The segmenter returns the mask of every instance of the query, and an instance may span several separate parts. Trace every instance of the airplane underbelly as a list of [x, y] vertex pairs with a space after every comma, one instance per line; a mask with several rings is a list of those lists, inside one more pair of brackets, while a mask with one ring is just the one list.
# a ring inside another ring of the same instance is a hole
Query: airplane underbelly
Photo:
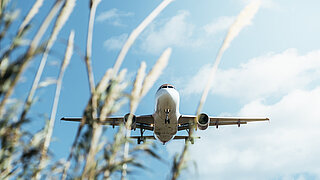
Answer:
[[154, 133], [157, 139], [158, 139], [162, 142], [167, 142], [171, 140], [177, 132], [178, 129], [177, 118], [175, 115], [169, 116], [170, 122], [171, 123], [166, 123], [165, 118], [161, 118], [159, 115], [155, 115], [154, 119], [155, 119], [154, 129]]
[[169, 141], [170, 140], [174, 137], [178, 130], [178, 119], [180, 115], [178, 110], [179, 106], [179, 95], [176, 90], [172, 89], [166, 90], [162, 89], [157, 92], [155, 113], [153, 114], [154, 122], [154, 134], [157, 139], [164, 143]]

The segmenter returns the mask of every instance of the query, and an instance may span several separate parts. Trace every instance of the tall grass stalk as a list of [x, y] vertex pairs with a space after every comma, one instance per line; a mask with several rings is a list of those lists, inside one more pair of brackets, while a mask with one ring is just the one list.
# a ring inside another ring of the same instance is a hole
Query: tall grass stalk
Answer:
[[94, 79], [91, 62], [92, 47], [92, 43], [93, 31], [95, 16], [97, 7], [101, 1], [102, 0], [91, 0], [90, 3], [90, 12], [88, 29], [87, 36], [86, 54], [85, 59], [87, 70], [89, 82], [91, 94], [95, 92], [95, 84]]
[[[101, 1], [102, 0], [91, 0], [90, 3], [90, 14], [88, 28], [87, 37], [86, 56], [85, 60], [86, 64], [89, 83], [91, 93], [94, 94], [96, 93], [95, 86], [94, 77], [92, 69], [91, 61], [92, 47], [92, 43], [93, 31], [96, 9]], [[93, 171], [92, 171], [95, 160], [94, 159], [97, 150], [96, 148], [100, 138], [102, 131], [102, 127], [95, 121], [93, 121], [92, 130], [92, 137], [90, 146], [87, 158], [86, 159], [83, 176], [81, 177], [86, 177], [93, 178]], [[97, 100], [96, 96], [92, 96], [91, 100], [92, 112], [92, 118], [96, 118], [97, 116]]]
[[[97, 6], [98, 6], [101, 1], [102, 0], [91, 0], [90, 3], [90, 11], [88, 28], [87, 35], [87, 40], [85, 60], [86, 64], [88, 78], [91, 95], [91, 97], [89, 103], [86, 108], [86, 111], [90, 109], [91, 109], [91, 119], [93, 119], [97, 117], [97, 101], [98, 95], [96, 91], [93, 72], [91, 63], [92, 45], [93, 30], [96, 11]], [[74, 150], [76, 146], [81, 133], [81, 131], [83, 127], [86, 122], [88, 117], [85, 116], [84, 115], [78, 128], [76, 136], [69, 155], [67, 161], [67, 162], [63, 171], [62, 179], [65, 179], [71, 162], [70, 162], [73, 155]], [[88, 157], [85, 166], [83, 175], [88, 175], [88, 171], [93, 168], [91, 168], [94, 157], [94, 151], [96, 150], [91, 149], [91, 147], [95, 147], [96, 142], [98, 141], [91, 141], [90, 149], [87, 157]], [[96, 121], [94, 121], [93, 128], [93, 133], [94, 139], [100, 139], [97, 137], [100, 137], [102, 131], [100, 126], [96, 124]], [[110, 71], [107, 71], [103, 79], [108, 81], [108, 79], [106, 79], [110, 73]], [[94, 146], [91, 145], [94, 144]]]
[[[12, 62], [13, 66], [18, 66], [19, 67], [13, 67], [13, 69], [17, 69], [15, 73], [10, 74], [10, 75], [12, 79], [8, 88], [4, 93], [4, 95], [0, 104], [0, 119], [2, 119], [4, 114], [5, 109], [5, 105], [8, 99], [11, 95], [13, 91], [15, 86], [19, 79], [22, 73], [25, 69], [27, 66], [28, 62], [32, 59], [36, 52], [40, 40], [52, 20], [57, 13], [60, 8], [61, 2], [59, 1], [58, 0], [50, 11], [47, 17], [42, 24], [40, 28], [37, 32], [26, 53], [24, 54], [22, 59], [19, 60], [22, 62], [19, 62], [15, 65], [16, 64]], [[19, 121], [14, 123], [12, 128], [13, 128], [11, 133], [14, 138], [12, 140], [13, 147], [15, 148], [15, 146], [19, 144], [21, 129], [20, 128], [24, 121]], [[14, 157], [12, 155], [7, 157], [6, 161], [10, 164], [11, 164]], [[7, 170], [7, 171], [11, 171], [9, 166]], [[1, 147], [4, 148], [8, 148], [6, 147]]]
[[[197, 115], [193, 123], [192, 122], [193, 126], [190, 130], [190, 136], [193, 137], [193, 129], [197, 129], [197, 120], [198, 116], [201, 112], [203, 105], [205, 102], [212, 83], [214, 77], [219, 65], [223, 54], [230, 45], [232, 41], [239, 33], [243, 28], [251, 23], [251, 21], [258, 10], [260, 5], [260, 1], [253, 1], [250, 3], [240, 12], [235, 21], [230, 27], [220, 49], [219, 50], [214, 63], [208, 76], [208, 80], [204, 89], [200, 100], [197, 108], [196, 115]], [[174, 180], [178, 178], [181, 170], [186, 162], [185, 157], [187, 153], [189, 145], [186, 143], [178, 161], [174, 161], [172, 171], [172, 180]]]
[[177, 155], [174, 159], [172, 168], [171, 172], [172, 170], [172, 175], [171, 179], [174, 180], [178, 179], [178, 178], [180, 175], [181, 171], [184, 167], [186, 162], [186, 157], [188, 152], [189, 144], [190, 143], [186, 142], [183, 150], [180, 156], [179, 155], [179, 159], [177, 159]]
[[208, 76], [208, 80], [202, 94], [197, 110], [197, 116], [201, 112], [203, 105], [205, 102], [209, 91], [216, 72], [220, 63], [223, 54], [230, 45], [232, 41], [239, 33], [243, 28], [251, 23], [251, 21], [258, 10], [260, 6], [260, 1], [253, 1], [247, 5], [240, 13], [237, 17], [234, 23], [231, 25], [225, 38], [220, 49], [219, 50], [214, 63]]
[[[105, 74], [102, 78], [102, 80], [109, 80], [103, 83], [108, 83], [110, 79], [106, 76], [111, 75], [112, 80], [117, 74], [119, 70], [121, 64], [126, 54], [131, 46], [135, 40], [140, 34], [152, 21], [168, 4], [172, 2], [172, 0], [165, 0], [144, 20], [131, 34], [120, 52], [113, 69], [112, 68], [112, 73], [105, 73]], [[66, 174], [69, 168], [71, 159], [73, 155], [74, 150], [81, 132], [83, 126], [86, 122], [88, 117], [84, 116], [83, 117], [80, 124], [73, 144], [63, 173], [63, 179], [66, 178]], [[86, 111], [90, 109], [94, 111], [95, 108], [93, 107], [96, 103], [95, 98], [97, 98], [98, 94], [97, 95], [95, 91], [92, 94], [90, 99], [91, 105], [87, 105]], [[95, 2], [97, 6], [99, 2], [99, 0], [97, 1], [91, 1], [91, 9], [92, 7], [93, 9]], [[90, 167], [87, 162], [85, 166], [86, 171], [91, 168]], [[90, 70], [90, 63], [89, 66], [87, 64], [87, 69]], [[87, 43], [91, 43], [91, 42], [90, 38], [87, 42]], [[91, 53], [91, 47], [87, 52]], [[88, 70], [89, 79], [90, 81], [90, 73]], [[92, 116], [93, 119], [96, 116]], [[89, 15], [93, 18], [94, 16]], [[90, 54], [86, 53], [88, 54], [86, 55], [92, 55]], [[98, 133], [102, 131], [97, 131]], [[89, 60], [91, 59], [85, 58]], [[88, 37], [90, 37], [89, 34]], [[92, 122], [95, 123], [95, 121]], [[90, 22], [89, 25], [90, 27]]]
[[32, 41], [26, 53], [25, 53], [20, 66], [18, 69], [18, 71], [13, 78], [12, 82], [11, 82], [7, 91], [6, 91], [4, 96], [0, 104], [0, 118], [2, 117], [7, 99], [10, 97], [13, 92], [14, 88], [20, 77], [30, 61], [34, 56], [35, 52], [38, 47], [40, 41], [48, 27], [51, 22], [60, 9], [62, 2], [62, 0], [57, 0], [56, 2], [43, 22], [40, 27]]
[[114, 65], [113, 70], [114, 76], [116, 76], [125, 57], [128, 51], [136, 39], [147, 26], [157, 17], [166, 6], [170, 4], [173, 0], [164, 0], [149, 14], [137, 28], [132, 31], [127, 40], [123, 46], [120, 52]]
[[[171, 55], [172, 50], [171, 48], [167, 48], [160, 57], [149, 73], [147, 75], [142, 84], [142, 81], [144, 77], [145, 71], [145, 64], [143, 61], [138, 72], [131, 95], [130, 112], [130, 114], [126, 123], [126, 131], [125, 138], [129, 138], [131, 134], [131, 127], [133, 115], [135, 112], [141, 99], [143, 98], [153, 85], [167, 65], [170, 57]], [[124, 160], [128, 159], [129, 151], [129, 142], [126, 142], [124, 148]], [[122, 179], [126, 179], [125, 178], [127, 174], [127, 165], [125, 162], [123, 165], [122, 175]]]
[[[105, 120], [105, 118], [108, 117], [112, 109], [115, 104], [117, 99], [119, 99], [120, 95], [121, 95], [120, 90], [122, 90], [126, 87], [123, 86], [127, 86], [126, 83], [121, 85], [120, 86], [120, 82], [122, 82], [127, 72], [127, 69], [123, 69], [120, 73], [118, 77], [116, 79], [114, 84], [108, 87], [108, 93], [105, 99], [102, 107], [100, 111], [100, 122], [106, 121]], [[107, 84], [109, 83], [104, 83]]]
[[[127, 84], [122, 82], [124, 79], [127, 71], [124, 68], [119, 74], [113, 82], [109, 85], [107, 89], [107, 93], [100, 111], [100, 122], [106, 117], [110, 116], [110, 115], [114, 110], [116, 104], [121, 102], [117, 102], [117, 100], [123, 96], [122, 91], [126, 88]], [[89, 167], [88, 171], [82, 174], [82, 178], [87, 178], [91, 179], [97, 176], [100, 172], [97, 168], [93, 168], [96, 167], [97, 163], [95, 159], [95, 155], [99, 150], [101, 146], [103, 146], [104, 142], [100, 143], [100, 146], [99, 143], [100, 138], [102, 131], [103, 133], [101, 124], [97, 120], [93, 120], [97, 122], [92, 125], [92, 130], [96, 128], [96, 135], [92, 133], [90, 148], [89, 150], [93, 151], [93, 154], [91, 164], [92, 167]], [[114, 149], [119, 149], [118, 147], [122, 144], [123, 138], [120, 136], [116, 135], [115, 141], [112, 145], [113, 150]], [[108, 168], [113, 167], [113, 163], [115, 159], [115, 156], [114, 157], [110, 157], [110, 162], [109, 160]], [[118, 150], [116, 150], [115, 152], [114, 150], [114, 155], [118, 154]], [[103, 171], [108, 171], [107, 169]], [[108, 174], [111, 175], [111, 172]], [[94, 127], [95, 125], [98, 127]], [[121, 130], [118, 131], [121, 132]]]
[[13, 10], [15, 11], [11, 11], [7, 12], [7, 16], [4, 17], [4, 27], [1, 28], [0, 37], [0, 42], [2, 41], [8, 32], [9, 28], [10, 28], [13, 21], [19, 16], [20, 12], [20, 10]]
[[54, 126], [55, 119], [58, 106], [61, 89], [63, 76], [66, 69], [69, 63], [73, 53], [74, 35], [74, 31], [71, 31], [68, 42], [63, 62], [61, 66], [60, 72], [58, 77], [53, 106], [52, 109], [49, 123], [45, 138], [44, 139], [44, 143], [41, 152], [40, 160], [38, 168], [38, 172], [35, 175], [36, 179], [40, 179], [40, 173], [43, 168], [45, 164], [45, 161], [47, 157], [47, 153], [50, 143]]
[[139, 103], [140, 96], [142, 87], [143, 81], [145, 78], [146, 64], [143, 60], [140, 65], [140, 67], [137, 73], [136, 78], [134, 82], [133, 87], [131, 94], [130, 111], [130, 112], [134, 112]]
[[[38, 12], [43, 3], [43, 0], [36, 0], [36, 1], [33, 6], [29, 11], [28, 13], [25, 17], [19, 28], [17, 33], [15, 37], [14, 37], [12, 42], [10, 46], [2, 55], [0, 60], [3, 61], [3, 60], [8, 58], [13, 51], [19, 44], [18, 42], [21, 41], [23, 33], [28, 28], [26, 28], [27, 26], [33, 18]], [[2, 4], [2, 1], [1, 2]]]
[[23, 109], [23, 111], [20, 117], [21, 120], [24, 119], [31, 105], [35, 92], [38, 87], [39, 82], [48, 57], [48, 55], [60, 31], [68, 19], [75, 5], [75, 0], [66, 0], [55, 22], [55, 24], [52, 32], [49, 39], [38, 68], [36, 75], [34, 79], [33, 84], [29, 93]]
[[[135, 160], [134, 152], [143, 151], [159, 159], [147, 142], [130, 149], [130, 139], [133, 114], [135, 113], [142, 98], [146, 95], [168, 63], [171, 53], [171, 47], [165, 50], [146, 76], [146, 63], [142, 62], [136, 76], [131, 93], [123, 94], [127, 84], [125, 80], [126, 70], [120, 70], [121, 65], [130, 48], [138, 37], [144, 30], [173, 0], [164, 0], [132, 31], [118, 55], [113, 67], [107, 70], [99, 83], [95, 85], [94, 76], [92, 68], [92, 44], [94, 21], [97, 8], [101, 0], [90, 0], [90, 11], [87, 36], [85, 60], [91, 96], [84, 111], [66, 163], [60, 164], [63, 170], [61, 179], [66, 179], [70, 167], [74, 167], [76, 177], [70, 178], [93, 179], [103, 178], [110, 179], [114, 172], [121, 172], [121, 178], [125, 180], [128, 172], [127, 168], [131, 165], [144, 168], [144, 166]], [[73, 49], [74, 32], [70, 33], [68, 44], [58, 77], [54, 100], [50, 118], [44, 130], [25, 138], [26, 133], [21, 126], [26, 120], [25, 116], [29, 109], [47, 60], [50, 51], [61, 29], [75, 6], [75, 0], [56, 0], [49, 13], [32, 39], [25, 53], [15, 61], [10, 64], [11, 68], [19, 69], [9, 76], [10, 83], [8, 88], [1, 92], [0, 119], [1, 148], [0, 153], [0, 178], [22, 178], [26, 175], [36, 179], [45, 178], [47, 170], [46, 165], [50, 166], [48, 150], [52, 137], [64, 73], [69, 63]], [[39, 52], [43, 55], [39, 68], [28, 97], [23, 108], [23, 112], [19, 119], [8, 107], [8, 112], [4, 113], [6, 104], [23, 72], [29, 63]], [[234, 23], [230, 28], [217, 55], [211, 70], [208, 81], [200, 99], [196, 114], [199, 114], [206, 99], [213, 79], [223, 54], [227, 49], [234, 38], [238, 35], [242, 28], [249, 24], [259, 7], [259, 2], [253, 2], [248, 5], [239, 15]], [[1, 51], [1, 75], [10, 73], [2, 64], [3, 59], [9, 63], [10, 55], [23, 39], [24, 34], [29, 29], [30, 23], [37, 13], [44, 2], [43, 0], [36, 0], [34, 4], [17, 29], [17, 33], [9, 47]], [[120, 108], [126, 96], [130, 98], [130, 115], [126, 123], [122, 123], [112, 142], [101, 138], [106, 129], [101, 126], [105, 121], [105, 119]], [[189, 143], [187, 142], [181, 154], [174, 159], [172, 170], [171, 179], [177, 179], [186, 166]], [[15, 14], [7, 10], [8, 0], [0, 0], [0, 22], [3, 26], [6, 21], [3, 17], [6, 13], [10, 15]], [[47, 42], [42, 41], [44, 34], [58, 13], [57, 19]], [[191, 139], [196, 128], [196, 121], [191, 123], [190, 133]], [[8, 36], [7, 30], [11, 24], [6, 24], [0, 36]], [[75, 160], [75, 167], [71, 166], [71, 160]], [[44, 51], [38, 51], [41, 47], [45, 47]], [[85, 124], [89, 125], [83, 128]], [[54, 173], [50, 171], [49, 175]]]
[[25, 17], [22, 23], [19, 28], [17, 35], [17, 37], [19, 37], [27, 25], [28, 25], [35, 15], [36, 15], [43, 4], [43, 1], [45, 0], [36, 0], [36, 1], [28, 13]]

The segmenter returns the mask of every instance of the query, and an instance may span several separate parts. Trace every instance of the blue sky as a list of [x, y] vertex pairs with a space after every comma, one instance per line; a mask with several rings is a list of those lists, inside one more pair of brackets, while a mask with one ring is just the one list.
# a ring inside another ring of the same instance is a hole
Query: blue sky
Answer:
[[[318, 1], [263, 0], [260, 8], [249, 26], [245, 27], [233, 41], [224, 54], [203, 111], [210, 115], [225, 116], [266, 116], [271, 119], [270, 123], [253, 123], [240, 127], [228, 127], [210, 128], [205, 131], [197, 132], [202, 138], [190, 147], [190, 168], [184, 172], [183, 179], [266, 179], [320, 179], [319, 158], [320, 141], [319, 136], [320, 79], [320, 25], [318, 21], [320, 14]], [[250, 0], [209, 1], [176, 0], [167, 7], [141, 35], [130, 50], [122, 66], [128, 70], [127, 82], [131, 83], [141, 61], [146, 61], [149, 70], [165, 48], [172, 47], [172, 54], [168, 66], [138, 107], [137, 114], [152, 114], [154, 109], [154, 95], [157, 88], [164, 83], [170, 83], [176, 86], [180, 94], [181, 103], [180, 112], [184, 114], [194, 114], [211, 65], [226, 34], [229, 27], [239, 13]], [[99, 81], [105, 71], [113, 65], [123, 43], [131, 32], [161, 1], [135, 0], [124, 0], [120, 1], [102, 1], [97, 9], [93, 40], [93, 54], [92, 59], [95, 81]], [[84, 55], [89, 10], [87, 1], [78, 1], [73, 13], [60, 34], [48, 62], [43, 79], [57, 76], [59, 64], [62, 59], [65, 45], [64, 41], [73, 28], [75, 32], [75, 42], [78, 49], [73, 57], [65, 75], [57, 117], [70, 116], [81, 116], [89, 96], [89, 90], [84, 61], [78, 54]], [[169, 174], [173, 155], [182, 150], [183, 142], [174, 141], [164, 146], [157, 142], [158, 152], [164, 157], [169, 157], [166, 163], [147, 158], [147, 164], [153, 169], [151, 173], [134, 175], [132, 179], [156, 177], [161, 180]], [[57, 159], [66, 157], [79, 125], [56, 120], [54, 134], [55, 141], [51, 143], [51, 149]], [[37, 94], [38, 102], [33, 107], [28, 115], [38, 120], [31, 125], [40, 128], [44, 123], [39, 114], [50, 112], [55, 86], [50, 86], [46, 89], [40, 89]], [[24, 89], [29, 87], [38, 64], [34, 60], [14, 94], [22, 98], [27, 95]], [[40, 24], [53, 1], [47, 1], [33, 22], [35, 28]], [[25, 13], [33, 4], [28, 1], [22, 1], [16, 4]], [[122, 115], [128, 112], [130, 108], [126, 105], [114, 115]], [[197, 173], [192, 166], [193, 162], [197, 162]], [[112, 137], [112, 133], [107, 133], [106, 137]]]

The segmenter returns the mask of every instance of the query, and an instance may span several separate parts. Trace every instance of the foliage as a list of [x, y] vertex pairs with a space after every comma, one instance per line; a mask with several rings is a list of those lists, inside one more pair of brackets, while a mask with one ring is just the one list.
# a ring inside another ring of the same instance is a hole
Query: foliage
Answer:
[[[52, 84], [52, 82], [39, 83], [48, 55], [60, 31], [73, 11], [75, 4], [75, 0], [56, 0], [32, 39], [27, 41], [27, 33], [30, 29], [32, 21], [43, 4], [43, 0], [36, 0], [33, 6], [25, 16], [20, 26], [16, 29], [10, 25], [19, 22], [19, 10], [14, 8], [14, 2], [7, 0], [0, 0], [0, 42], [3, 47], [0, 52], [0, 144], [0, 179], [18, 178], [29, 179], [38, 179], [48, 177], [59, 177], [63, 179], [68, 177], [85, 179], [110, 178], [116, 172], [122, 172], [124, 178], [127, 173], [126, 167], [130, 165], [144, 169], [143, 164], [139, 163], [137, 156], [130, 156], [138, 152], [143, 152], [157, 159], [161, 159], [154, 150], [153, 145], [147, 143], [132, 147], [129, 152], [122, 149], [131, 144], [124, 126], [120, 127], [112, 140], [101, 137], [106, 128], [100, 125], [96, 117], [104, 118], [117, 111], [128, 97], [124, 92], [128, 83], [124, 81], [126, 70], [122, 70], [118, 73], [120, 66], [132, 44], [139, 35], [166, 6], [170, 4], [171, 0], [164, 1], [132, 32], [115, 63], [115, 67], [108, 69], [99, 83], [95, 86], [91, 63], [91, 51], [95, 12], [101, 0], [91, 0], [89, 8], [90, 13], [87, 37], [87, 43], [85, 60], [87, 68], [91, 96], [86, 107], [83, 112], [82, 120], [68, 158], [57, 162], [52, 161], [52, 154], [49, 149], [61, 87], [63, 76], [73, 53], [74, 37], [77, 32], [71, 32], [66, 50], [64, 59], [61, 64], [59, 76], [56, 81], [52, 81], [56, 84], [56, 92], [54, 96], [54, 104], [49, 118], [42, 118], [46, 125], [39, 132], [33, 133], [26, 127], [34, 119], [27, 116], [31, 106], [36, 102], [34, 96], [38, 87], [47, 87], [42, 84]], [[42, 57], [32, 86], [24, 103], [10, 98], [13, 94], [23, 73], [37, 56]], [[169, 49], [159, 58], [158, 62], [146, 78], [141, 89], [134, 88], [136, 92], [141, 91], [141, 93], [130, 96], [131, 106], [138, 106], [139, 99], [147, 92], [158, 77], [162, 69], [166, 66], [171, 50]], [[14, 37], [8, 36], [9, 32], [17, 31]], [[48, 39], [43, 38], [45, 33], [49, 34]], [[18, 48], [25, 49], [25, 52], [17, 51]], [[49, 24], [54, 24], [51, 30]]]
[[[1, 47], [0, 56], [0, 140], [0, 179], [37, 179], [49, 177], [80, 179], [95, 179], [99, 178], [110, 179], [114, 173], [120, 172], [124, 179], [128, 173], [127, 166], [137, 167], [146, 170], [145, 166], [139, 162], [139, 156], [133, 155], [141, 152], [162, 161], [161, 157], [157, 154], [153, 145], [146, 143], [129, 148], [131, 142], [129, 138], [132, 116], [135, 112], [141, 99], [150, 89], [168, 63], [171, 53], [171, 48], [166, 49], [161, 55], [149, 73], [145, 73], [146, 63], [142, 62], [135, 79], [131, 93], [127, 94], [123, 93], [129, 83], [124, 81], [126, 74], [126, 70], [120, 67], [130, 47], [141, 33], [173, 0], [164, 0], [134, 29], [121, 49], [113, 67], [106, 70], [105, 74], [96, 86], [91, 65], [92, 59], [92, 41], [95, 13], [101, 0], [90, 0], [89, 7], [90, 12], [87, 35], [87, 42], [84, 59], [86, 63], [88, 82], [91, 93], [87, 106], [83, 111], [82, 119], [78, 128], [77, 133], [67, 159], [54, 162], [49, 147], [53, 130], [60, 92], [64, 74], [73, 53], [75, 31], [71, 31], [57, 81], [53, 81], [56, 85], [53, 107], [49, 118], [42, 118], [45, 125], [40, 131], [33, 133], [25, 127], [34, 119], [26, 117], [31, 107], [36, 101], [34, 97], [37, 89], [53, 82], [39, 83], [48, 55], [58, 36], [73, 10], [75, 5], [75, 0], [56, 0], [30, 42], [26, 34], [30, 29], [32, 20], [37, 14], [44, 0], [36, 0], [33, 6], [25, 16], [20, 26], [16, 29], [10, 25], [17, 23], [20, 11], [13, 6], [11, 0], [0, 0], [0, 43]], [[212, 67], [209, 79], [212, 79], [217, 69], [223, 54], [244, 26], [248, 25], [260, 6], [256, 1], [247, 6], [239, 15], [234, 23], [230, 28]], [[98, 119], [102, 120], [118, 110], [126, 99], [130, 99], [130, 115], [126, 124], [121, 126], [112, 140], [102, 136], [107, 129], [99, 124]], [[25, 101], [21, 104], [20, 100], [10, 99], [23, 73], [36, 56], [42, 57], [31, 88]], [[172, 164], [171, 179], [177, 179], [186, 165], [189, 145], [187, 142], [181, 154], [176, 155]], [[209, 80], [203, 93], [196, 113], [199, 114], [206, 99], [211, 84]], [[194, 122], [189, 122], [195, 126], [190, 128], [190, 139], [193, 139], [193, 131], [196, 127], [197, 118]], [[14, 37], [9, 35], [9, 30], [16, 32]], [[44, 33], [48, 33], [48, 39], [44, 38]], [[19, 47], [25, 50], [25, 52], [18, 51]]]

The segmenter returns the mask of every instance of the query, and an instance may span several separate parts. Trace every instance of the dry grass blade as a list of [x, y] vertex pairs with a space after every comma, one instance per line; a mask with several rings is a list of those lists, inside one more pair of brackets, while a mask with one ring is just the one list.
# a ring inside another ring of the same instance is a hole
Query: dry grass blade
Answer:
[[74, 8], [76, 3], [76, 0], [66, 0], [59, 14], [55, 23], [54, 28], [53, 30], [47, 46], [50, 48], [55, 41], [60, 31], [65, 24], [69, 18], [69, 17], [73, 11]]
[[[145, 68], [145, 64], [144, 62], [142, 63], [137, 75], [133, 90], [132, 89], [132, 94], [130, 106], [130, 114], [126, 123], [126, 132], [125, 136], [130, 137], [131, 132], [130, 128], [132, 123], [133, 114], [134, 114], [141, 98], [146, 94], [153, 85], [160, 75], [165, 67], [166, 67], [172, 51], [171, 48], [167, 48], [162, 54], [144, 80], [142, 85], [142, 81], [144, 76]], [[129, 149], [129, 144], [130, 143], [126, 142], [124, 148], [124, 159], [125, 161], [128, 157]], [[127, 166], [124, 162], [122, 174], [122, 178], [123, 180], [126, 176], [127, 172], [126, 171]]]
[[73, 53], [74, 31], [72, 31], [69, 36], [68, 45], [66, 50], [64, 59], [62, 64], [57, 82], [57, 85], [55, 94], [54, 101], [51, 113], [50, 119], [43, 146], [41, 153], [40, 161], [37, 174], [35, 174], [36, 179], [40, 179], [40, 172], [43, 168], [45, 159], [46, 159], [48, 148], [50, 144], [51, 139], [55, 120], [58, 104], [61, 90], [62, 80], [65, 71], [69, 63]]
[[101, 1], [102, 0], [93, 0], [95, 1], [91, 1], [90, 11], [90, 15], [88, 29], [87, 37], [86, 54], [85, 60], [87, 69], [88, 76], [91, 93], [94, 93], [95, 91], [95, 87], [94, 78], [92, 70], [91, 60], [92, 46], [92, 41], [94, 22], [95, 16], [97, 7]]
[[39, 88], [43, 88], [53, 84], [56, 84], [57, 80], [54, 78], [46, 78], [45, 80], [39, 83], [38, 88], [39, 90]]
[[130, 112], [133, 113], [136, 109], [137, 106], [139, 102], [142, 86], [143, 81], [145, 77], [146, 63], [144, 62], [142, 62], [138, 71], [137, 74], [134, 84], [131, 94]]
[[[113, 69], [113, 76], [116, 76], [118, 72], [123, 60], [129, 49], [139, 35], [153, 20], [168, 4], [172, 2], [172, 0], [165, 0], [138, 26], [130, 35], [128, 39], [124, 45], [117, 59]], [[103, 77], [102, 79], [109, 79], [105, 77], [105, 76], [109, 75], [106, 73]], [[108, 177], [109, 171], [106, 171], [105, 176], [106, 177]]]
[[114, 70], [114, 76], [116, 76], [123, 61], [128, 51], [136, 39], [145, 28], [156, 18], [165, 7], [173, 1], [174, 0], [163, 0], [143, 21], [136, 29], [134, 29], [123, 46], [119, 54], [115, 64], [113, 68]]
[[19, 79], [22, 73], [25, 69], [26, 68], [29, 61], [33, 58], [34, 54], [38, 47], [40, 41], [48, 27], [51, 22], [55, 16], [58, 12], [61, 6], [62, 0], [57, 0], [56, 2], [50, 11], [48, 15], [37, 32], [30, 45], [25, 55], [22, 63], [18, 71], [12, 81], [0, 104], [0, 117], [2, 117], [5, 105], [7, 100], [11, 95], [15, 86]]
[[[5, 22], [4, 23], [4, 27], [1, 28], [0, 35], [0, 42], [5, 37], [8, 32], [8, 31], [11, 26], [11, 25], [15, 19], [19, 16], [20, 12], [20, 10], [15, 10], [11, 12], [7, 12], [5, 17], [3, 17], [3, 18]], [[1, 19], [2, 21], [2, 18]]]
[[[222, 56], [224, 52], [229, 46], [232, 40], [238, 35], [242, 28], [243, 28], [247, 25], [250, 24], [251, 20], [252, 19], [259, 8], [260, 4], [260, 1], [253, 1], [243, 9], [237, 17], [235, 21], [231, 26], [229, 29], [227, 36], [226, 36], [220, 49], [210, 72], [206, 86], [202, 94], [196, 113], [198, 115], [201, 111], [204, 103], [207, 97], [213, 79], [216, 72]], [[174, 165], [172, 169], [172, 180], [174, 180], [178, 178], [182, 168], [185, 163], [185, 157], [187, 153], [188, 149], [188, 144], [187, 142], [180, 157], [178, 161], [173, 163], [175, 164]], [[193, 134], [193, 127], [190, 131], [190, 135], [192, 138]], [[193, 124], [194, 128], [196, 128], [196, 123], [197, 119], [196, 118]]]
[[258, 10], [260, 5], [260, 1], [253, 1], [244, 8], [237, 17], [234, 23], [230, 27], [226, 37], [225, 38], [216, 58], [209, 75], [207, 83], [201, 97], [197, 110], [197, 115], [201, 112], [203, 105], [204, 104], [211, 86], [213, 79], [220, 63], [221, 59], [222, 56], [225, 51], [230, 45], [231, 42], [239, 33], [245, 26], [249, 25], [252, 19]]
[[67, 0], [64, 4], [60, 12], [56, 21], [52, 32], [49, 39], [44, 53], [41, 60], [32, 86], [26, 101], [25, 104], [24, 109], [21, 115], [20, 119], [24, 119], [26, 114], [30, 107], [36, 90], [38, 87], [39, 82], [43, 72], [47, 60], [48, 54], [52, 47], [60, 31], [68, 19], [75, 5], [75, 0]]
[[127, 84], [120, 84], [123, 80], [127, 71], [126, 69], [123, 69], [120, 73], [116, 81], [108, 87], [108, 93], [104, 101], [104, 103], [101, 109], [100, 116], [100, 120], [103, 121], [104, 121], [107, 116], [109, 115], [116, 103], [115, 103], [117, 99], [121, 96], [121, 92], [125, 89], [126, 85]]
[[171, 48], [167, 48], [162, 54], [152, 69], [148, 74], [144, 81], [141, 91], [140, 97], [143, 97], [149, 90], [160, 75], [162, 72], [162, 71], [166, 66], [170, 57], [172, 51]]
[[36, 1], [33, 6], [30, 10], [26, 17], [24, 19], [22, 23], [19, 28], [18, 33], [17, 37], [18, 36], [19, 37], [22, 32], [32, 19], [38, 12], [43, 3], [44, 0], [36, 0]]
[[[145, 76], [146, 64], [145, 62], [142, 62], [138, 71], [137, 74], [131, 94], [130, 110], [130, 114], [128, 118], [128, 120], [125, 125], [126, 127], [126, 132], [125, 136], [128, 137], [129, 137], [131, 133], [131, 129], [130, 129], [132, 122], [133, 115], [135, 112], [140, 100], [140, 97], [142, 86], [143, 81]], [[129, 149], [129, 144], [130, 143], [126, 142], [124, 148], [124, 160], [128, 159]], [[127, 166], [126, 162], [125, 164], [124, 162], [122, 169], [122, 178], [126, 177], [127, 171], [126, 172]]]
[[96, 91], [97, 93], [95, 94], [101, 94], [107, 87], [109, 83], [110, 78], [111, 80], [112, 73], [112, 69], [110, 69], [112, 68], [108, 69], [105, 73], [103, 77], [97, 86]]
[[186, 161], [185, 159], [188, 151], [189, 143], [186, 143], [184, 147], [183, 151], [178, 160], [174, 159], [172, 170], [172, 175], [171, 179], [174, 180], [175, 180], [179, 177], [181, 170], [183, 167]]
[[[90, 10], [90, 15], [88, 29], [87, 37], [86, 56], [85, 60], [86, 64], [89, 82], [91, 94], [92, 94], [91, 102], [92, 114], [91, 113], [92, 118], [96, 118], [97, 116], [97, 96], [93, 95], [96, 94], [94, 78], [92, 70], [91, 59], [92, 38], [93, 34], [94, 20], [96, 12], [97, 7], [101, 1], [102, 0], [93, 0], [91, 1]], [[92, 132], [92, 137], [90, 147], [86, 161], [83, 174], [82, 173], [82, 178], [86, 177], [90, 178], [89, 179], [94, 177], [94, 175], [92, 169], [94, 166], [96, 150], [96, 145], [97, 147], [102, 131], [102, 127], [95, 121], [93, 121]]]
[[28, 56], [32, 56], [38, 46], [38, 45], [40, 41], [47, 29], [49, 25], [55, 16], [58, 12], [60, 8], [63, 1], [61, 0], [57, 0], [53, 7], [44, 21], [39, 29], [37, 33], [33, 39], [28, 50]]
[[[17, 46], [21, 45], [24, 41], [22, 38], [23, 32], [25, 32], [27, 26], [33, 18], [38, 12], [43, 3], [43, 0], [36, 0], [36, 1], [33, 6], [28, 13], [21, 24], [15, 37], [9, 48], [9, 49], [6, 50], [5, 53], [3, 53], [0, 61], [4, 60], [2, 59], [7, 59], [16, 47]], [[1, 65], [1, 61], [0, 63]]]

